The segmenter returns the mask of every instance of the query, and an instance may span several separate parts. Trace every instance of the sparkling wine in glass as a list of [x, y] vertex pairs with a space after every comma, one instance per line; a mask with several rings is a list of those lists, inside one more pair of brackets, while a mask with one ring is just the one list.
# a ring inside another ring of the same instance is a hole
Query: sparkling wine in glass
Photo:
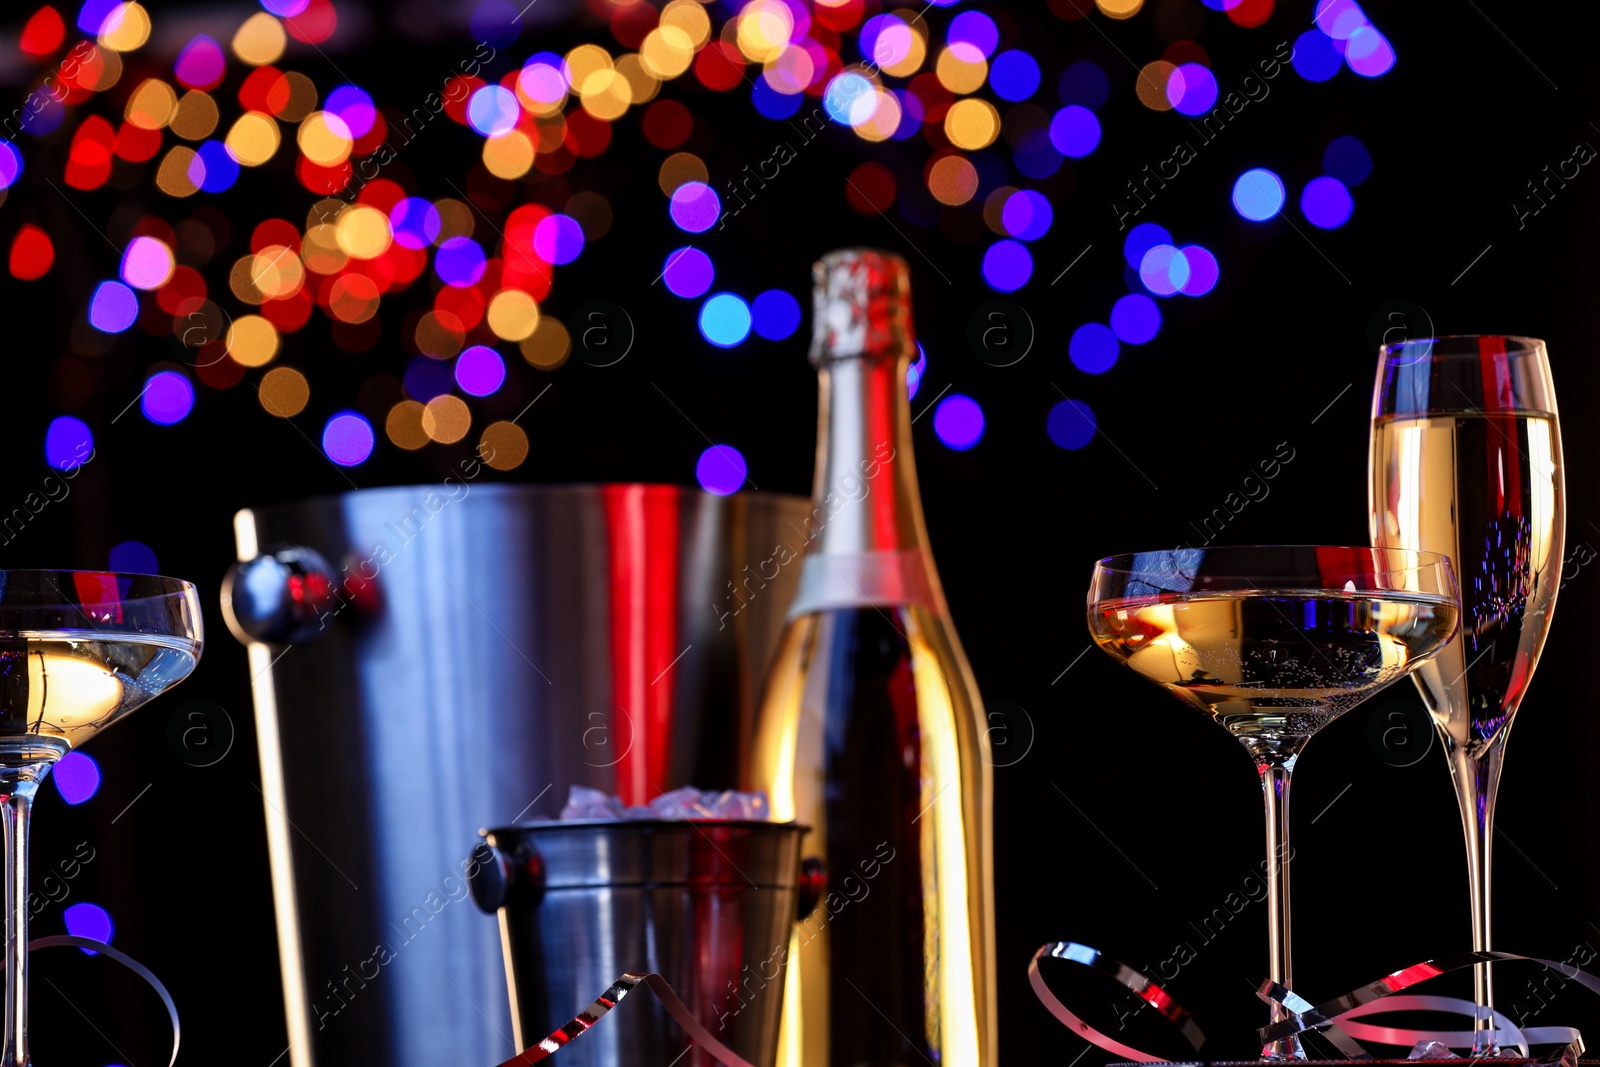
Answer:
[[96, 572], [0, 570], [0, 823], [5, 838], [6, 946], [7, 983], [0, 1067], [29, 1067], [27, 1031], [28, 831], [33, 798], [55, 761], [115, 721], [190, 674], [202, 650], [201, 612], [195, 588], [187, 582], [163, 577]]
[[[1288, 794], [1292, 771], [1306, 741], [1329, 722], [1435, 656], [1455, 635], [1459, 611], [1455, 578], [1447, 557], [1432, 553], [1382, 549], [1304, 546], [1250, 546], [1176, 550], [1112, 556], [1096, 563], [1088, 598], [1088, 624], [1094, 641], [1110, 655], [1203, 712], [1239, 739], [1255, 761], [1263, 788], [1268, 866], [1269, 978], [1291, 989]], [[1261, 1051], [1264, 1059], [1305, 1059], [1298, 1039], [1270, 1043]], [[1274, 1023], [1287, 1015], [1274, 1005]]]
[[[1462, 591], [1462, 638], [1413, 676], [1442, 739], [1458, 798], [1467, 848], [1473, 950], [1491, 950], [1491, 846], [1495, 799], [1509, 729], [1542, 650], [1559, 588], [1564, 536], [1564, 489], [1557, 410], [1544, 343], [1532, 338], [1464, 335], [1407, 342], [1382, 348], [1374, 397], [1370, 455], [1370, 519], [1374, 545], [1444, 553], [1452, 558]], [[1490, 967], [1481, 962], [1474, 973], [1478, 1006], [1474, 1055], [1495, 1053]]]

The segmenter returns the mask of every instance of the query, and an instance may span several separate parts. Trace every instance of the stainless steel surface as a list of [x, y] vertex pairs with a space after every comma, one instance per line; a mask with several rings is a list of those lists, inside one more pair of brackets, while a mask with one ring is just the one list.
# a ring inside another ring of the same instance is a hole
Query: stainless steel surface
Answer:
[[[757, 692], [799, 570], [776, 562], [776, 544], [804, 545], [806, 504], [800, 498], [744, 493], [723, 497], [665, 486], [536, 487], [470, 484], [470, 476], [440, 485], [368, 490], [240, 513], [235, 524], [244, 582], [281, 567], [284, 546], [304, 546], [325, 558], [335, 577], [333, 597], [318, 604], [314, 625], [261, 589], [245, 618], [229, 618], [235, 633], [287, 634], [306, 643], [249, 646], [293, 1067], [375, 1063], [404, 1067], [496, 1063], [513, 1054], [503, 966], [495, 931], [466, 901], [461, 846], [483, 827], [557, 814], [572, 783], [608, 790], [732, 787]], [[251, 564], [268, 553], [278, 564]]]
[[[487, 844], [472, 853], [473, 866], [489, 876], [474, 886], [474, 897], [485, 910], [498, 912], [520, 1044], [531, 1045], [564, 1024], [626, 971], [661, 973], [694, 1014], [723, 1042], [757, 1067], [772, 1067], [776, 1054], [790, 926], [798, 911], [802, 826], [759, 822], [650, 821], [556, 823], [485, 830]], [[716, 1067], [708, 1053], [696, 1047], [653, 997], [639, 995], [561, 1051], [567, 1067], [625, 1067], [672, 1063], [682, 1067]]]

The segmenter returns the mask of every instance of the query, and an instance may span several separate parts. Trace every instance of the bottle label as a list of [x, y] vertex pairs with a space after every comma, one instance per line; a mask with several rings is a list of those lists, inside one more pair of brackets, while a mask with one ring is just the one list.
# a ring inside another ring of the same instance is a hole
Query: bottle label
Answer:
[[804, 559], [795, 597], [787, 613], [789, 619], [820, 611], [851, 607], [914, 604], [937, 608], [935, 594], [929, 578], [930, 568], [920, 548], [896, 552], [874, 552], [850, 554], [813, 554]]

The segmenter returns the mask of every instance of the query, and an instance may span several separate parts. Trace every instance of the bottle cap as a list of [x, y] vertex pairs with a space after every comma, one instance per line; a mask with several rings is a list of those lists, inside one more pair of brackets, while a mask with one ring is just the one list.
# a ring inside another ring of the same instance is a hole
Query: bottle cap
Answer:
[[814, 264], [814, 332], [810, 359], [815, 365], [848, 358], [895, 359], [914, 352], [915, 344], [911, 321], [909, 269], [904, 259], [892, 253], [862, 247], [830, 251]]

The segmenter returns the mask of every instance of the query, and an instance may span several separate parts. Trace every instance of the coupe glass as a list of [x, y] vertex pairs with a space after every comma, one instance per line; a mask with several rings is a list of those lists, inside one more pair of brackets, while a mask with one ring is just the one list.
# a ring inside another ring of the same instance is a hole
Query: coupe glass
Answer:
[[[1390, 549], [1302, 546], [1251, 546], [1172, 550], [1109, 557], [1096, 563], [1088, 596], [1088, 624], [1095, 642], [1112, 656], [1206, 713], [1241, 741], [1255, 761], [1263, 789], [1268, 860], [1269, 978], [1291, 989], [1288, 795], [1292, 771], [1303, 745], [1323, 726], [1434, 656], [1456, 632], [1459, 608], [1456, 580], [1448, 559], [1440, 554]], [[1297, 1038], [1263, 1047], [1264, 1060], [1305, 1059]], [[1287, 1015], [1274, 1005], [1274, 1023]]]
[[7, 983], [0, 1067], [26, 1067], [30, 1062], [27, 1038], [28, 829], [33, 798], [55, 761], [114, 721], [190, 674], [202, 649], [201, 612], [195, 588], [187, 582], [162, 577], [100, 572], [0, 570], [0, 818], [5, 840], [6, 944]]
[[[1443, 552], [1452, 558], [1462, 584], [1463, 637], [1414, 677], [1440, 734], [1460, 806], [1469, 868], [1473, 949], [1491, 949], [1491, 846], [1495, 798], [1509, 729], [1544, 645], [1560, 582], [1564, 535], [1564, 489], [1557, 410], [1544, 343], [1531, 337], [1459, 336], [1406, 342], [1382, 348], [1373, 404], [1370, 462], [1371, 535], [1376, 546]], [[1490, 965], [1481, 962], [1474, 971], [1478, 1012], [1474, 1054], [1495, 1053]]]

